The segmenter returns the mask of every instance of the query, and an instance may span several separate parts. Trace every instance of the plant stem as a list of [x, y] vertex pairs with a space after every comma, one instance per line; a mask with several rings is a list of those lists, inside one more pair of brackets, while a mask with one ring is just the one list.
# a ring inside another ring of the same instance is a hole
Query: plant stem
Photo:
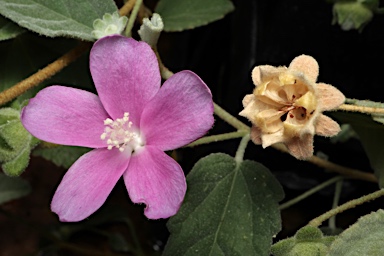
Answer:
[[136, 0], [132, 11], [128, 21], [128, 23], [126, 27], [125, 34], [127, 37], [131, 37], [132, 33], [131, 33], [139, 10], [142, 3], [142, 0]]
[[119, 10], [119, 12], [120, 16], [124, 16], [129, 15], [127, 14], [131, 11], [135, 4], [136, 0], [128, 0]]
[[343, 179], [343, 177], [341, 176], [336, 176], [318, 185], [313, 188], [294, 198], [284, 203], [279, 206], [279, 209], [282, 210], [286, 209], [295, 204], [301, 201], [315, 193], [334, 183]]
[[335, 215], [344, 211], [355, 207], [364, 203], [378, 198], [382, 196], [384, 196], [384, 189], [381, 189], [377, 191], [372, 193], [350, 201], [341, 205], [336, 208], [329, 211], [325, 213], [310, 221], [308, 224], [309, 225], [316, 227], [320, 226], [323, 222]]
[[[86, 51], [90, 48], [90, 43], [86, 42], [82, 42], [76, 47], [71, 50], [53, 62], [29, 77], [25, 79], [14, 85], [8, 89], [0, 93], [0, 106], [9, 102], [35, 86], [39, 85], [42, 82], [51, 77], [60, 71], [79, 57]], [[131, 9], [136, 0], [129, 0], [119, 11], [121, 15], [126, 15]]]
[[239, 138], [244, 136], [250, 132], [246, 131], [235, 131], [237, 132], [233, 132], [216, 135], [207, 136], [197, 140], [185, 146], [186, 147], [192, 147], [205, 144], [209, 144], [209, 143], [222, 141], [232, 139]]
[[341, 110], [353, 112], [357, 112], [369, 114], [384, 114], [384, 110], [383, 108], [379, 108], [362, 106], [353, 105], [347, 104], [343, 104], [336, 109]]
[[242, 139], [240, 142], [239, 146], [236, 152], [235, 159], [237, 165], [244, 161], [243, 160], [245, 151], [245, 150], [247, 146], [250, 139], [250, 135], [248, 132]]
[[[343, 180], [338, 180], [335, 186], [335, 191], [333, 200], [332, 209], [334, 209], [338, 207], [339, 202], [341, 194], [343, 182]], [[335, 230], [336, 228], [336, 214], [329, 219], [329, 223], [328, 225], [331, 230]]]
[[238, 130], [248, 131], [249, 133], [250, 129], [250, 128], [242, 122], [237, 119], [237, 118], [233, 116], [218, 105], [219, 104], [214, 103], [214, 113], [229, 124]]
[[42, 82], [51, 77], [60, 71], [69, 64], [74, 61], [79, 57], [87, 50], [90, 48], [90, 44], [86, 42], [82, 42], [76, 47], [71, 50], [47, 66], [25, 79], [8, 89], [0, 93], [0, 106], [14, 99], [22, 94], [31, 88], [38, 85]]
[[[309, 159], [305, 160], [307, 161], [325, 169], [341, 174], [350, 178], [351, 178], [368, 181], [372, 182], [377, 183], [378, 181], [375, 175], [371, 173], [365, 172], [355, 169], [339, 165], [329, 161], [325, 160], [313, 155]], [[272, 147], [286, 153], [288, 153], [288, 151], [285, 146], [284, 146], [280, 144], [273, 144]]]

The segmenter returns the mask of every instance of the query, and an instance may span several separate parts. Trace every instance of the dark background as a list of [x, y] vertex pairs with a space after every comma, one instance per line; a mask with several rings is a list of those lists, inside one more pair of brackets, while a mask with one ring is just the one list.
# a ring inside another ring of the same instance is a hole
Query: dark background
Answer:
[[[212, 90], [214, 101], [236, 116], [242, 110], [241, 101], [245, 95], [251, 93], [254, 87], [250, 76], [253, 66], [266, 64], [273, 65], [288, 65], [293, 58], [301, 54], [312, 55], [320, 65], [319, 81], [333, 85], [339, 89], [349, 98], [368, 99], [376, 101], [384, 101], [384, 96], [381, 92], [384, 54], [384, 18], [376, 15], [362, 32], [354, 31], [344, 31], [337, 25], [332, 25], [332, 5], [325, 1], [303, 0], [236, 0], [234, 11], [221, 20], [202, 27], [182, 32], [161, 34], [159, 45], [159, 51], [163, 61], [168, 68], [175, 72], [186, 69], [192, 70], [200, 76]], [[29, 180], [34, 190], [28, 197], [7, 204], [3, 207], [8, 211], [18, 213], [13, 219], [0, 215], [0, 255], [25, 255], [43, 248], [47, 248], [41, 255], [87, 255], [64, 247], [58, 251], [48, 250], [52, 241], [41, 234], [50, 230], [75, 230], [78, 224], [67, 224], [59, 223], [56, 216], [50, 212], [49, 205], [52, 196], [65, 171], [40, 157], [32, 157], [30, 166], [22, 176]], [[154, 255], [162, 249], [169, 235], [165, 225], [167, 220], [148, 221], [143, 214], [143, 206], [133, 205], [129, 199], [123, 183], [119, 181], [106, 203], [92, 218], [97, 219], [105, 213], [117, 207], [120, 212], [128, 213], [134, 227], [130, 229], [118, 222], [101, 222], [96, 226], [104, 231], [121, 233], [128, 241], [132, 241], [131, 230], [135, 233], [147, 255]], [[290, 156], [270, 148], [264, 149], [250, 143], [247, 149], [245, 158], [258, 161], [269, 168], [283, 185], [286, 195], [284, 202], [298, 195], [335, 175], [306, 162], [296, 160]], [[330, 209], [333, 197], [333, 185], [282, 212], [283, 229], [278, 235], [276, 240], [292, 235], [310, 220]], [[322, 152], [333, 162], [365, 171], [372, 172], [367, 158], [358, 139], [352, 139], [345, 143], [330, 144], [330, 139], [315, 137], [315, 153]], [[177, 156], [185, 172], [188, 173], [199, 158], [214, 152], [223, 152], [234, 156], [239, 139], [178, 150]], [[103, 235], [81, 230], [77, 232], [68, 232], [68, 242], [103, 252], [110, 253], [110, 245]], [[356, 221], [358, 217], [383, 207], [384, 201], [380, 199], [340, 214], [337, 218], [337, 227], [345, 228]], [[353, 180], [344, 180], [341, 203], [374, 191], [378, 188], [377, 184]], [[231, 127], [217, 118], [215, 125], [210, 134], [235, 131]], [[153, 9], [157, 1], [143, 1], [147, 6]], [[244, 122], [249, 124], [244, 118], [238, 117]]]

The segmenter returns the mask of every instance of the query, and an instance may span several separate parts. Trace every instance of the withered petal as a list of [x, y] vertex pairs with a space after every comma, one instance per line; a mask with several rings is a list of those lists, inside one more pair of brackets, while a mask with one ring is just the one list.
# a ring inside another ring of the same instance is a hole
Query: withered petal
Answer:
[[319, 72], [319, 66], [317, 62], [313, 57], [306, 55], [301, 55], [293, 59], [289, 66], [289, 70], [302, 72], [307, 78], [309, 80], [312, 82], [316, 82]]
[[295, 157], [300, 160], [304, 160], [307, 159], [313, 155], [313, 135], [311, 134], [307, 134], [302, 137], [303, 138], [295, 137], [291, 140], [289, 142], [285, 143], [291, 155]]
[[340, 91], [336, 88], [330, 85], [323, 83], [318, 83], [317, 86], [318, 100], [318, 104], [321, 109], [319, 110], [323, 111], [330, 110], [336, 108], [345, 102], [345, 97], [341, 91]]
[[340, 132], [341, 129], [340, 128], [339, 124], [329, 117], [322, 114], [316, 119], [315, 130], [316, 134], [328, 137], [333, 136]]

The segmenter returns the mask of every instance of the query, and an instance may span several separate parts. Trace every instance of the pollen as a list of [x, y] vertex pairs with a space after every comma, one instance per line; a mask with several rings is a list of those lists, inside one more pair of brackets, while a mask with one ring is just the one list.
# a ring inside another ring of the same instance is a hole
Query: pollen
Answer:
[[129, 147], [130, 150], [134, 150], [138, 146], [142, 145], [140, 135], [132, 129], [132, 123], [129, 119], [129, 113], [125, 112], [123, 118], [118, 118], [114, 120], [108, 118], [103, 121], [105, 126], [104, 131], [100, 136], [101, 140], [105, 140], [107, 145], [108, 150], [112, 150], [113, 148], [117, 148], [121, 153]]

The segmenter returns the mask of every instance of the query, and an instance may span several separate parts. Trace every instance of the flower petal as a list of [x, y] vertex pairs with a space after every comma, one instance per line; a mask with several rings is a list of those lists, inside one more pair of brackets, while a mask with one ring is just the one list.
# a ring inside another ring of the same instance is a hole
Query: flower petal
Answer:
[[95, 149], [79, 158], [66, 173], [56, 191], [51, 204], [51, 208], [53, 212], [57, 213], [61, 221], [66, 222], [74, 222], [83, 220], [99, 209], [104, 202], [123, 173], [127, 168], [129, 161], [129, 152], [120, 153], [116, 148], [111, 150], [103, 149]]
[[253, 125], [251, 129], [251, 133], [250, 135], [251, 139], [254, 143], [258, 145], [262, 144], [262, 140], [261, 138], [262, 134], [261, 129], [256, 126]]
[[330, 110], [336, 108], [345, 102], [345, 97], [342, 92], [341, 92], [336, 88], [330, 85], [323, 83], [318, 83], [317, 86], [318, 97], [319, 105], [322, 111]]
[[319, 72], [319, 66], [317, 62], [313, 57], [306, 55], [301, 55], [293, 59], [289, 66], [289, 70], [302, 72], [307, 78], [309, 80], [312, 82], [316, 82]]
[[286, 70], [286, 67], [276, 67], [268, 65], [262, 65], [260, 66], [256, 66], [252, 71], [252, 80], [255, 85], [258, 86], [262, 83], [270, 80], [276, 76], [278, 76], [278, 74]]
[[303, 138], [296, 137], [287, 143], [285, 143], [291, 155], [292, 155], [298, 159], [303, 160], [307, 159], [313, 155], [313, 135], [311, 134], [307, 134], [302, 137]]
[[59, 144], [80, 146], [96, 148], [105, 147], [106, 143], [99, 138], [103, 132], [104, 128], [103, 120], [109, 117], [102, 105], [99, 99], [95, 94], [82, 90], [61, 86], [50, 86], [40, 91], [34, 98], [30, 100], [28, 105], [24, 107], [21, 116], [21, 120], [23, 125], [31, 134], [40, 139], [49, 142]]
[[265, 148], [269, 146], [280, 142], [284, 142], [285, 137], [284, 136], [284, 130], [282, 129], [274, 133], [270, 134], [262, 134], [261, 137], [262, 143], [262, 147]]
[[113, 36], [105, 37], [97, 41], [92, 48], [90, 55], [90, 70], [97, 90], [100, 98], [106, 110], [111, 116], [114, 119], [123, 117], [124, 112], [129, 112], [131, 120], [134, 126], [138, 126], [140, 121], [140, 116], [144, 107], [151, 98], [156, 94], [160, 87], [161, 81], [157, 59], [155, 54], [149, 45], [143, 42], [138, 42], [131, 38], [127, 38], [122, 36], [115, 35]]
[[132, 156], [128, 170], [124, 174], [124, 180], [131, 200], [135, 203], [142, 203], [146, 204], [145, 214], [148, 218], [152, 219], [167, 218], [176, 214], [183, 200], [186, 190], [186, 183], [183, 171], [179, 164], [174, 160], [156, 147], [146, 146]]
[[256, 125], [261, 129], [263, 133], [274, 133], [283, 128], [283, 123], [280, 118], [287, 112], [283, 111], [279, 111], [274, 109], [267, 109], [269, 110], [264, 110], [257, 114], [255, 121]]
[[328, 137], [333, 136], [340, 132], [341, 129], [340, 128], [339, 124], [327, 116], [321, 114], [317, 119], [315, 128], [316, 134]]
[[254, 96], [253, 94], [249, 94], [245, 96], [242, 101], [242, 104], [244, 108], [251, 102], [254, 100]]
[[211, 92], [205, 84], [197, 75], [190, 71], [182, 71], [171, 76], [164, 84], [156, 96], [148, 103], [143, 112], [141, 119], [140, 130], [144, 135], [147, 145], [154, 145], [164, 151], [180, 147], [189, 143], [204, 135], [212, 126], [214, 121], [213, 114], [213, 105]]

